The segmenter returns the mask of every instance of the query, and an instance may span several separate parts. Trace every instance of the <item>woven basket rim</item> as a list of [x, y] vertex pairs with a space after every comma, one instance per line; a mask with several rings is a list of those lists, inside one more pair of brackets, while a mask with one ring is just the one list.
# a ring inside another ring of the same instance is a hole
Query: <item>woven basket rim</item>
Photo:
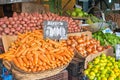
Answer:
[[11, 66], [10, 70], [11, 69], [14, 69], [18, 71], [19, 72], [29, 74], [35, 74], [42, 73], [47, 71], [51, 71], [57, 69], [62, 69], [63, 68], [64, 69], [68, 66], [70, 62], [65, 65], [60, 66], [53, 69], [43, 70], [45, 71], [32, 72], [26, 72], [23, 70], [19, 68], [12, 62], [5, 60], [3, 60], [3, 63], [6, 68], [6, 64], [5, 66], [4, 62], [8, 62]]

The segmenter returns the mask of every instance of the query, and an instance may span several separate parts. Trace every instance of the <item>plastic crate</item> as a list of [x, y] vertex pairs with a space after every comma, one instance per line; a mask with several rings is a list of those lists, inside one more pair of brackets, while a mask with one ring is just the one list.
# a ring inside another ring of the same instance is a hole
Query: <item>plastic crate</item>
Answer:
[[69, 80], [89, 80], [87, 77], [82, 74], [81, 76], [76, 76], [76, 77], [69, 74], [68, 79]]
[[67, 68], [69, 74], [76, 77], [77, 76], [79, 76], [83, 73], [84, 69], [84, 60], [80, 60], [79, 58], [74, 58], [71, 62]]
[[79, 77], [75, 77], [71, 75], [69, 75], [68, 79], [71, 80], [79, 80]]
[[69, 71], [65, 70], [56, 75], [43, 79], [40, 80], [68, 80], [68, 72]]

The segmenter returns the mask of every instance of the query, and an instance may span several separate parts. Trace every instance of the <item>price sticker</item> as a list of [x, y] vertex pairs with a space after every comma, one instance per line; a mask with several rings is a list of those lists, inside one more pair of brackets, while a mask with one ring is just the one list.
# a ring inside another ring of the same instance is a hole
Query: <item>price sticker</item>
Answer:
[[120, 44], [117, 44], [116, 47], [116, 59], [119, 60], [120, 58]]
[[65, 39], [67, 39], [67, 30], [68, 32], [67, 22], [63, 21], [45, 21], [44, 24], [44, 37], [45, 39], [48, 38], [56, 40]]
[[111, 33], [112, 35], [113, 31], [109, 28], [107, 28], [101, 32], [106, 33]]
[[120, 37], [120, 32], [115, 32], [116, 36]]

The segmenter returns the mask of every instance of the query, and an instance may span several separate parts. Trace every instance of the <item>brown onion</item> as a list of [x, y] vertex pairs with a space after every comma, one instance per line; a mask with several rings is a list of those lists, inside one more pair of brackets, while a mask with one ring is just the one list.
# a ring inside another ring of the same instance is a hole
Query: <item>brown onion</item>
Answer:
[[6, 28], [8, 26], [6, 24], [2, 24], [1, 26], [2, 28]]
[[4, 31], [6, 33], [10, 33], [10, 29], [9, 28], [5, 28]]
[[11, 32], [15, 32], [15, 29], [13, 28], [11, 28]]
[[103, 49], [103, 47], [102, 46], [98, 46], [97, 49], [100, 53]]

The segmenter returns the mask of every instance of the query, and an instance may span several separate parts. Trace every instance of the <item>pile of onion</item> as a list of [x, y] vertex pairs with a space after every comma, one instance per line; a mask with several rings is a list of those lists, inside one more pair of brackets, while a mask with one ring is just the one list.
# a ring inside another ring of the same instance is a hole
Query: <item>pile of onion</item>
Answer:
[[80, 21], [76, 20], [71, 19], [73, 18], [68, 17], [60, 16], [56, 14], [50, 13], [43, 14], [35, 13], [27, 14], [29, 13], [24, 13], [18, 14], [15, 12], [14, 12], [12, 17], [8, 17], [10, 18], [6, 17], [0, 18], [0, 35], [6, 34], [9, 35], [16, 35], [19, 31], [19, 33], [23, 33], [27, 31], [37, 30], [38, 29], [42, 29], [43, 25], [43, 21], [49, 20], [56, 21], [56, 20], [59, 21], [64, 21], [68, 22], [68, 32], [80, 32], [80, 26], [79, 28]]
[[65, 41], [64, 40], [64, 45], [70, 47], [71, 47], [78, 53], [82, 56], [85, 57], [89, 55], [90, 54], [94, 54], [105, 50], [106, 49], [110, 48], [110, 46], [101, 46], [99, 41], [95, 39], [91, 39], [87, 36], [83, 35], [79, 36], [69, 36], [69, 39]]

